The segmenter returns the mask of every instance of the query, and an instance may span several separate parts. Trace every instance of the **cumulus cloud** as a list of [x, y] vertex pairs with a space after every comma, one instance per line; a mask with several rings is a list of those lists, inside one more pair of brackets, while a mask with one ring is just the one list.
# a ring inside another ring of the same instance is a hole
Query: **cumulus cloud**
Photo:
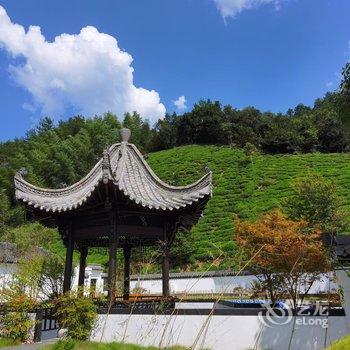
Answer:
[[262, 5], [270, 4], [274, 5], [276, 9], [279, 9], [281, 2], [287, 0], [213, 0], [216, 6], [220, 12], [223, 18], [226, 19], [230, 17], [233, 18], [238, 14], [246, 10], [250, 10], [258, 7]]
[[186, 103], [187, 102], [185, 96], [181, 95], [183, 96], [180, 96], [177, 100], [173, 101], [174, 104], [178, 110], [183, 110], [187, 108]]
[[48, 114], [54, 116], [60, 116], [69, 108], [73, 108], [78, 112], [88, 115], [100, 114], [104, 112], [110, 111], [120, 116], [126, 112], [136, 111], [153, 122], [165, 115], [165, 107], [160, 101], [159, 95], [156, 91], [134, 86], [133, 78], [134, 70], [131, 65], [133, 60], [132, 56], [119, 48], [117, 40], [108, 34], [100, 33], [95, 27], [89, 26], [82, 28], [79, 34], [62, 34], [58, 36], [51, 42], [47, 41], [38, 26], [30, 26], [27, 32], [22, 25], [12, 23], [4, 8], [0, 6], [0, 46], [9, 53], [12, 61], [9, 67], [10, 74], [17, 83], [31, 94], [33, 101], [24, 104], [25, 108], [32, 106], [33, 110], [39, 106], [43, 114]]

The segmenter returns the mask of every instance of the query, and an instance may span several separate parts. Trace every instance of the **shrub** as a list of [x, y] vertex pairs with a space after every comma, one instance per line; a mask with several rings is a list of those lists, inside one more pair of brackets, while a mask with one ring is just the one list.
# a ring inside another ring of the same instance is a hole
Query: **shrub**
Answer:
[[1, 335], [6, 338], [10, 338], [11, 340], [16, 341], [24, 342], [29, 339], [30, 330], [34, 325], [34, 321], [30, 319], [29, 314], [26, 312], [20, 311], [22, 312], [13, 311], [15, 312], [8, 312], [2, 316], [1, 321], [2, 327], [1, 331]]
[[66, 293], [57, 299], [56, 304], [56, 315], [61, 328], [67, 328], [68, 331], [67, 336], [75, 340], [81, 340], [83, 341], [88, 339], [94, 326], [97, 316], [97, 308], [92, 299], [88, 297], [80, 296], [70, 293]]
[[30, 318], [29, 313], [31, 311], [34, 309], [34, 301], [23, 294], [19, 294], [13, 293], [7, 297], [9, 297], [6, 304], [9, 310], [9, 311], [1, 315], [0, 318], [1, 327], [0, 332], [0, 336], [11, 339], [15, 342], [19, 341], [23, 342], [27, 341], [30, 335], [30, 331], [36, 322]]

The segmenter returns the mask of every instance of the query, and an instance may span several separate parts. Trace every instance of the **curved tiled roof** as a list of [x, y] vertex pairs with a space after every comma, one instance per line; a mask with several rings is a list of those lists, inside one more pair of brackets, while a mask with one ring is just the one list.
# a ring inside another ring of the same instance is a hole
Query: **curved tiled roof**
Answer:
[[203, 198], [211, 195], [212, 183], [212, 178], [210, 170], [198, 181], [188, 186], [171, 186], [162, 181], [151, 169], [135, 145], [127, 142], [131, 132], [122, 128], [121, 133], [123, 141], [113, 145], [105, 151], [103, 157], [88, 174], [80, 181], [68, 187], [60, 189], [51, 189], [39, 188], [25, 181], [21, 173], [17, 172], [14, 179], [17, 199], [22, 201], [35, 208], [49, 212], [61, 212], [73, 210], [85, 203], [99, 184], [111, 182], [126, 196], [137, 204], [149, 209], [164, 210], [171, 210], [183, 208], [199, 201]]

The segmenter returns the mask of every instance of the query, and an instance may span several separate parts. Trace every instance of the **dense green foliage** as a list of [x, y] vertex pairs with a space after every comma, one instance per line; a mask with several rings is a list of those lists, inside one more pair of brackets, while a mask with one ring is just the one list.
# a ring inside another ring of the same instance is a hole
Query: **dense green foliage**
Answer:
[[284, 210], [292, 220], [304, 220], [308, 222], [308, 226], [312, 229], [318, 229], [325, 233], [336, 233], [343, 229], [343, 214], [339, 209], [341, 204], [337, 192], [337, 188], [332, 179], [325, 179], [321, 176], [310, 173], [306, 177], [296, 179], [293, 185], [293, 191], [291, 195], [283, 204]]
[[287, 114], [264, 113], [252, 107], [248, 107], [241, 110], [235, 109], [229, 105], [222, 107], [219, 102], [201, 101], [195, 105], [192, 111], [179, 116], [174, 114], [157, 123], [152, 146], [155, 151], [188, 144], [217, 144], [243, 147], [248, 143], [253, 145], [258, 149], [269, 154], [319, 151], [324, 152], [343, 152], [349, 148], [347, 123], [350, 118], [350, 109], [345, 107], [345, 99], [338, 93], [328, 93], [323, 100], [317, 100], [313, 108], [301, 105], [289, 110]]
[[342, 72], [343, 78], [341, 82], [341, 86], [340, 86], [342, 95], [343, 94], [350, 94], [350, 62], [348, 62], [344, 67]]

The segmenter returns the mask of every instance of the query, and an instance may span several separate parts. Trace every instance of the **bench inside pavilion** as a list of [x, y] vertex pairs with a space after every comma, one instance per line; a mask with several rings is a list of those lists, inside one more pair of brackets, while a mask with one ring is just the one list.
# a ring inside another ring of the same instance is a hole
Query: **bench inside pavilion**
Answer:
[[162, 181], [152, 170], [134, 144], [128, 142], [131, 135], [130, 129], [120, 129], [120, 141], [104, 151], [103, 156], [88, 174], [78, 182], [68, 187], [57, 189], [40, 188], [31, 184], [24, 179], [25, 170], [17, 172], [14, 179], [16, 198], [25, 203], [27, 213], [29, 218], [40, 221], [45, 225], [57, 227], [66, 247], [66, 254], [63, 289], [65, 293], [71, 289], [73, 250], [80, 251], [80, 261], [78, 281], [79, 286], [83, 286], [88, 249], [94, 247], [108, 247], [109, 260], [107, 286], [109, 299], [114, 301], [116, 296], [117, 248], [123, 249], [124, 263], [124, 285], [123, 298], [128, 301], [130, 293], [130, 257], [133, 248], [154, 245], [158, 245], [162, 251], [162, 293], [164, 298], [169, 297], [169, 252], [177, 230], [181, 228], [188, 230], [196, 223], [201, 216], [205, 205], [212, 193], [212, 175], [207, 167], [205, 176], [189, 186], [171, 186]]

